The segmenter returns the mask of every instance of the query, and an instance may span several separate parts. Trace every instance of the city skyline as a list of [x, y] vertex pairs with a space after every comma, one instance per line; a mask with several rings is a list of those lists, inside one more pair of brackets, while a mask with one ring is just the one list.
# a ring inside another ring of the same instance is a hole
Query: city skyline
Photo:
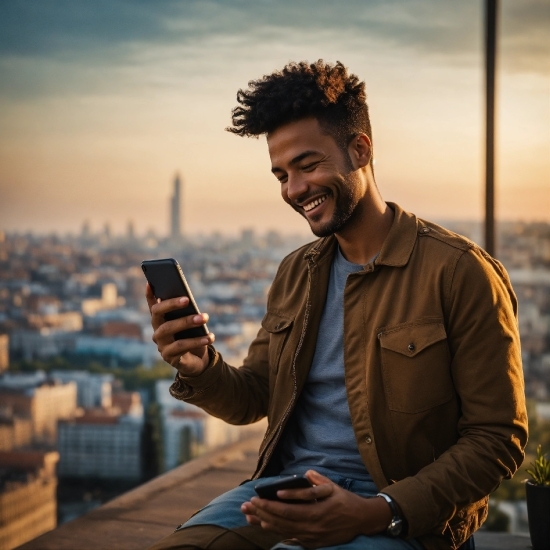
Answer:
[[[347, 1], [344, 6], [327, 0], [237, 1], [231, 4], [220, 1], [96, 2], [93, 9], [84, 0], [66, 3], [51, 0], [41, 3], [5, 3], [0, 10], [0, 69], [4, 77], [0, 83], [0, 231], [78, 232], [86, 219], [94, 231], [108, 223], [114, 234], [123, 233], [130, 219], [139, 235], [152, 228], [158, 235], [167, 235], [172, 176], [177, 167], [185, 179], [185, 202], [182, 212], [186, 234], [220, 232], [235, 233], [246, 227], [309, 234], [306, 222], [280, 199], [278, 182], [272, 177], [265, 139], [240, 139], [226, 132], [237, 89], [292, 60], [341, 60], [366, 83], [373, 125], [376, 179], [384, 197], [430, 220], [483, 218], [483, 3], [427, 0]], [[528, 221], [550, 219], [550, 143], [549, 6], [544, 0], [502, 1], [498, 50], [496, 220], [522, 219]]]

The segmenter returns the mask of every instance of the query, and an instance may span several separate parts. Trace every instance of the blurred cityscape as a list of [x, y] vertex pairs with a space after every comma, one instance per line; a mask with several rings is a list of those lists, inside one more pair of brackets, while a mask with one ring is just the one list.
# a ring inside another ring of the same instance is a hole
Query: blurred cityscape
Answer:
[[[249, 229], [232, 238], [219, 234], [183, 238], [173, 224], [169, 238], [159, 238], [152, 233], [138, 237], [129, 223], [126, 235], [113, 235], [107, 226], [95, 233], [85, 223], [79, 235], [45, 235], [0, 233], [0, 548], [12, 548], [80, 515], [111, 498], [214, 447], [242, 438], [242, 429], [227, 425], [197, 408], [171, 398], [168, 391], [174, 374], [173, 368], [161, 361], [151, 337], [150, 317], [144, 296], [145, 280], [139, 264], [145, 259], [175, 257], [181, 265], [201, 310], [210, 314], [209, 329], [216, 334], [216, 347], [228, 362], [239, 365], [264, 316], [267, 292], [282, 257], [307, 241], [303, 236], [283, 236], [275, 231], [260, 235]], [[501, 223], [498, 230], [499, 258], [507, 268], [520, 302], [520, 325], [527, 396], [530, 400], [533, 445], [550, 446], [550, 223]], [[493, 523], [521, 533], [527, 529], [522, 489], [504, 484], [495, 495], [499, 504], [493, 507]], [[445, 225], [479, 243], [480, 225], [472, 222], [452, 222]]]

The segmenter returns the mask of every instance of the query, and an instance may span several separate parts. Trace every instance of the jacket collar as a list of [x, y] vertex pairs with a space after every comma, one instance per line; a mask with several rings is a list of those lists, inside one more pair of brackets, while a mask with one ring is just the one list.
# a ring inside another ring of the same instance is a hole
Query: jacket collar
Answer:
[[[379, 255], [375, 261], [375, 265], [385, 265], [397, 267], [403, 266], [407, 264], [411, 255], [417, 239], [417, 219], [415, 215], [405, 211], [398, 205], [389, 201], [388, 205], [394, 212], [394, 219], [389, 232], [383, 244]], [[308, 248], [304, 255], [304, 259], [311, 261], [315, 261], [319, 258], [323, 257], [328, 253], [332, 253], [334, 249], [336, 238], [332, 235], [317, 240]]]
[[389, 201], [388, 205], [394, 212], [394, 219], [389, 232], [383, 244], [379, 255], [375, 262], [378, 265], [385, 265], [397, 267], [402, 267], [408, 263], [417, 239], [417, 219], [415, 215], [405, 211], [398, 205]]

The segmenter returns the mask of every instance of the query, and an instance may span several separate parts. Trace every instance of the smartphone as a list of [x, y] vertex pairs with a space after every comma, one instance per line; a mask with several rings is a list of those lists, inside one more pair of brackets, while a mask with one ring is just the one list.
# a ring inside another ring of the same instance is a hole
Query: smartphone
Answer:
[[305, 502], [298, 499], [280, 499], [277, 495], [277, 491], [285, 489], [304, 488], [308, 488], [313, 486], [307, 477], [303, 475], [291, 475], [274, 480], [262, 481], [256, 484], [254, 488], [257, 494], [262, 498], [272, 500], [276, 500], [289, 503], [296, 503]]
[[[191, 291], [180, 266], [176, 260], [169, 258], [168, 259], [150, 260], [143, 261], [141, 266], [145, 276], [150, 285], [155, 297], [161, 300], [185, 296], [189, 298], [189, 303], [186, 307], [165, 313], [165, 320], [172, 320], [200, 313]], [[181, 339], [207, 336], [209, 332], [205, 324], [200, 326], [194, 327], [175, 333], [174, 337], [176, 340]]]

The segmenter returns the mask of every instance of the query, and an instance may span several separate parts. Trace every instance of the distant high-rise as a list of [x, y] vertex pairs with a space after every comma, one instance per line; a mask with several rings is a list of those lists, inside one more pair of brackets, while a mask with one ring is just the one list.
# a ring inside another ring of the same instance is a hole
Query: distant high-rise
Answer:
[[181, 235], [181, 218], [180, 214], [181, 200], [181, 184], [180, 177], [177, 172], [174, 179], [174, 190], [173, 195], [170, 200], [171, 211], [170, 228], [170, 236], [174, 239], [178, 239]]
[[133, 241], [135, 238], [135, 228], [133, 220], [129, 220], [127, 224], [127, 226], [126, 237], [128, 241]]

